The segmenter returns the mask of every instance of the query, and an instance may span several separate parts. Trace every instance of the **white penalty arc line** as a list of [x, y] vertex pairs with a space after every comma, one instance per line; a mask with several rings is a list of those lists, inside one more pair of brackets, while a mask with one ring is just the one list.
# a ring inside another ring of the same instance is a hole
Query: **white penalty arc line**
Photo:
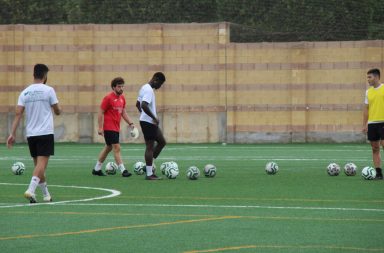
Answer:
[[124, 204], [113, 204], [99, 203], [101, 204], [95, 203], [86, 203], [72, 204], [70, 203], [65, 205], [98, 206], [121, 206], [144, 207], [171, 207], [194, 208], [219, 208], [248, 209], [285, 209], [308, 210], [317, 210], [340, 211], [356, 211], [379, 212], [384, 212], [384, 209], [364, 208], [354, 208], [332, 207], [314, 207], [292, 206], [271, 206], [249, 205], [200, 205], [192, 204], [194, 205], [184, 204], [142, 204], [138, 203]]
[[[95, 190], [110, 192], [110, 194], [91, 198], [73, 200], [69, 200], [53, 202], [40, 203], [28, 204], [19, 204], [0, 206], [0, 208], [6, 208], [19, 207], [30, 206], [47, 205], [51, 205], [64, 204], [73, 203], [84, 202], [103, 199], [117, 197], [115, 196], [121, 195], [121, 192], [113, 189], [99, 188], [95, 187], [75, 186], [53, 185], [49, 185], [49, 187], [70, 188], [80, 189]], [[25, 186], [29, 184], [4, 183], [0, 183], [0, 185], [22, 186]]]

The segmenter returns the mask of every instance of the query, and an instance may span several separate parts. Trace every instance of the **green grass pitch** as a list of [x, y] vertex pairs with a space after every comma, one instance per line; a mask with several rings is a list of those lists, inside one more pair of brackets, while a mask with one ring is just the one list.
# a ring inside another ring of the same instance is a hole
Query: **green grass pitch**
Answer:
[[[0, 252], [182, 252], [186, 253], [209, 252], [317, 252], [384, 252], [384, 181], [366, 181], [359, 175], [363, 166], [372, 165], [370, 144], [273, 144], [247, 145], [193, 144], [171, 144], [166, 147], [156, 162], [158, 169], [162, 162], [174, 160], [178, 163], [180, 171], [178, 178], [173, 180], [146, 181], [143, 176], [134, 175], [129, 178], [122, 178], [119, 174], [102, 177], [91, 176], [91, 170], [103, 145], [97, 144], [56, 144], [56, 155], [51, 157], [47, 173], [49, 188], [55, 203], [28, 205], [23, 196], [31, 177], [33, 167], [27, 146], [19, 143], [10, 151], [3, 144], [0, 148]], [[137, 161], [143, 161], [144, 145], [122, 144], [122, 154], [126, 166], [133, 173], [132, 165]], [[216, 165], [218, 170], [215, 178], [206, 178], [202, 175], [197, 181], [188, 180], [185, 175], [188, 167], [194, 165], [201, 169], [208, 163]], [[330, 162], [337, 162], [342, 168], [346, 162], [354, 162], [358, 167], [357, 176], [347, 176], [341, 171], [340, 176], [327, 176], [326, 167]], [[16, 160], [25, 163], [27, 169], [23, 175], [17, 176], [12, 174], [10, 167]], [[266, 175], [264, 167], [269, 160], [279, 164], [279, 172], [275, 175]], [[39, 187], [36, 192], [39, 202], [43, 201]], [[106, 161], [112, 161], [113, 157], [111, 153]]]

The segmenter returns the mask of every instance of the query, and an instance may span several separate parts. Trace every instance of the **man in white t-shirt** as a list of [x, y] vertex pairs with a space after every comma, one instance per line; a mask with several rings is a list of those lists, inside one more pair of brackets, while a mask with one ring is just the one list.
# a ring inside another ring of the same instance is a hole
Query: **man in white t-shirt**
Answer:
[[146, 180], [157, 180], [162, 178], [157, 177], [153, 171], [153, 167], [154, 159], [156, 159], [166, 144], [166, 142], [162, 132], [159, 126], [159, 120], [157, 116], [155, 95], [154, 90], [158, 89], [162, 86], [166, 79], [164, 74], [160, 72], [156, 72], [153, 76], [149, 83], [143, 85], [140, 89], [136, 104], [136, 106], [141, 114], [140, 115], [140, 124], [144, 137], [146, 145], [145, 155], [146, 167]]
[[46, 85], [47, 75], [49, 70], [47, 66], [43, 64], [36, 64], [34, 67], [34, 83], [30, 85], [25, 89], [19, 95], [15, 118], [13, 122], [11, 132], [7, 140], [7, 147], [11, 148], [15, 140], [15, 133], [25, 110], [26, 113], [26, 135], [29, 147], [30, 153], [33, 159], [35, 168], [34, 169], [32, 178], [28, 188], [24, 195], [31, 203], [37, 203], [35, 192], [38, 185], [41, 189], [43, 194], [43, 200], [50, 203], [52, 199], [48, 190], [45, 175], [46, 168], [48, 163], [49, 157], [54, 154], [54, 129], [52, 109], [57, 116], [61, 113], [56, 94], [52, 87]]

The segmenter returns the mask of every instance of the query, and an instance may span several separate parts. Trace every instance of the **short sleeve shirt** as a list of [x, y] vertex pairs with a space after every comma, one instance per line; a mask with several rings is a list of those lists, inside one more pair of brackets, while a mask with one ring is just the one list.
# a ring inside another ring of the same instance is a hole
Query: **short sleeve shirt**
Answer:
[[[139, 92], [138, 98], [136, 99], [140, 102], [140, 106], [143, 101], [144, 101], [148, 103], [149, 108], [155, 117], [157, 117], [156, 106], [156, 102], [155, 95], [153, 89], [150, 84], [146, 83], [148, 84], [143, 85]], [[154, 124], [154, 123], [153, 119], [142, 110], [141, 113], [140, 117], [140, 121], [144, 121], [149, 123]]]
[[26, 137], [54, 134], [54, 127], [52, 109], [51, 110], [52, 105], [57, 104], [58, 100], [55, 92], [53, 88], [45, 84], [39, 83], [41, 84], [32, 84], [22, 91], [18, 99], [18, 106], [21, 106], [25, 108], [26, 120]]
[[124, 109], [125, 111], [126, 102], [125, 98], [123, 95], [117, 96], [113, 91], [103, 98], [100, 108], [104, 111], [104, 115], [103, 130], [120, 132], [120, 127], [121, 115], [123, 111]]

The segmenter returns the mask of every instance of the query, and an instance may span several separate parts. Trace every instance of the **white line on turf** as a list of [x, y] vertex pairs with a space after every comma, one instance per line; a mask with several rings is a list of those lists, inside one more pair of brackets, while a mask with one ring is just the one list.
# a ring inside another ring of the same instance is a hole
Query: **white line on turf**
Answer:
[[[49, 187], [70, 188], [80, 189], [95, 190], [110, 192], [112, 194], [89, 198], [83, 199], [71, 200], [52, 202], [41, 203], [27, 204], [14, 204], [10, 205], [0, 206], [0, 208], [4, 208], [21, 207], [27, 206], [48, 205], [65, 204], [69, 203], [84, 202], [103, 199], [115, 197], [121, 194], [121, 192], [116, 190], [110, 189], [93, 187], [77, 186], [52, 185], [49, 185]], [[27, 184], [6, 183], [0, 183], [0, 185], [21, 186], [26, 186]]]
[[74, 204], [70, 203], [62, 203], [66, 205], [87, 206], [122, 206], [145, 207], [166, 207], [197, 208], [230, 208], [239, 209], [243, 208], [254, 209], [286, 209], [309, 210], [317, 210], [340, 211], [356, 211], [379, 212], [384, 212], [384, 209], [366, 208], [354, 208], [332, 207], [315, 207], [293, 206], [271, 206], [249, 205], [205, 205], [171, 204], [144, 204], [136, 203], [124, 204], [92, 203], [78, 203]]

